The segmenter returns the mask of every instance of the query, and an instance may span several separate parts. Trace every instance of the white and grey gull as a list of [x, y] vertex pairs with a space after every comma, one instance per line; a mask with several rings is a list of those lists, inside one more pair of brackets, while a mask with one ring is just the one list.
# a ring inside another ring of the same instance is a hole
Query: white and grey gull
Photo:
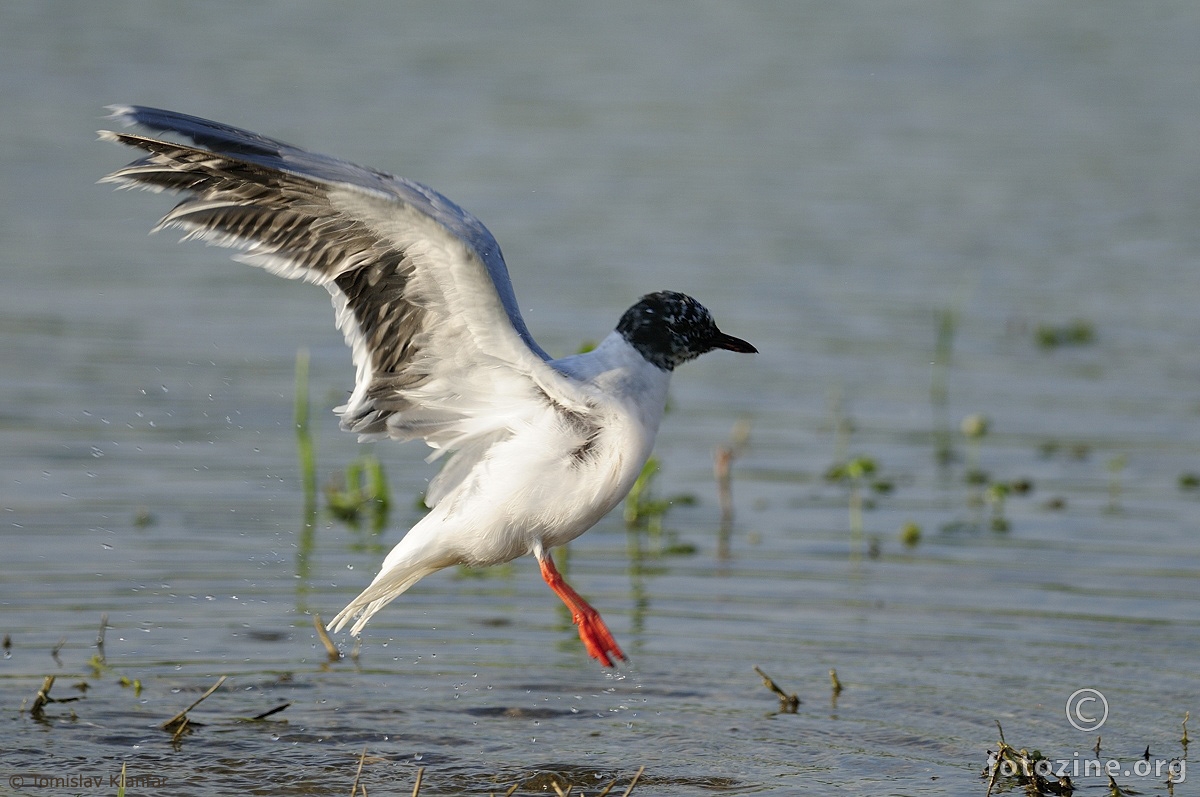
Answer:
[[549, 553], [591, 528], [627, 494], [649, 457], [664, 409], [673, 368], [713, 349], [753, 353], [752, 344], [721, 332], [706, 309], [687, 294], [664, 291], [642, 296], [594, 350], [553, 360], [535, 341], [522, 320], [499, 244], [479, 220], [437, 192], [421, 184], [198, 117], [140, 106], [111, 106], [113, 120], [188, 139], [193, 145], [124, 132], [100, 131], [100, 138], [144, 150], [145, 156], [104, 178], [102, 182], [187, 195], [156, 225], [241, 251], [233, 257], [284, 277], [320, 284], [331, 293], [337, 322], [351, 350], [357, 378], [348, 402], [336, 408], [342, 428], [366, 439], [424, 440], [445, 462], [424, 496], [430, 510], [387, 555], [376, 578], [329, 623], [335, 633], [352, 620], [356, 636], [375, 613], [425, 576], [452, 565], [490, 566], [532, 553], [547, 584], [568, 607], [588, 653], [607, 667], [625, 656], [597, 612], [560, 576]]

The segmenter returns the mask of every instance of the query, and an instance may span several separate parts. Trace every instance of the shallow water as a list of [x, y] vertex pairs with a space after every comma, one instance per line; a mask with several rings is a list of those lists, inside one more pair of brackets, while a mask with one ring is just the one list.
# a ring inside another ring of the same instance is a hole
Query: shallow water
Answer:
[[[1180, 757], [1184, 712], [1199, 710], [1200, 496], [1179, 479], [1200, 469], [1198, 116], [1200, 17], [1190, 4], [991, 5], [763, 4], [585, 10], [535, 3], [402, 9], [374, 3], [341, 10], [213, 3], [191, 10], [133, 2], [9, 4], [0, 27], [0, 147], [3, 373], [0, 383], [0, 600], [8, 642], [0, 668], [0, 789], [52, 794], [108, 793], [123, 761], [145, 794], [322, 794], [350, 788], [364, 750], [362, 781], [372, 793], [407, 793], [424, 766], [423, 794], [553, 791], [550, 779], [588, 795], [645, 767], [635, 794], [984, 794], [981, 772], [999, 737], [1057, 760], [1116, 759], [1121, 788], [1166, 795], [1161, 763]], [[570, 547], [570, 579], [602, 612], [632, 661], [613, 675], [587, 660], [569, 621], [529, 560], [481, 573], [431, 576], [371, 621], [357, 657], [328, 663], [309, 614], [331, 616], [369, 581], [384, 552], [418, 516], [413, 502], [432, 473], [419, 446], [379, 446], [397, 504], [381, 537], [322, 518], [307, 536], [291, 415], [296, 349], [310, 348], [318, 469], [324, 484], [362, 452], [330, 415], [353, 376], [323, 293], [228, 262], [224, 252], [143, 235], [170, 202], [92, 184], [129, 155], [92, 139], [105, 103], [140, 102], [214, 117], [431, 183], [484, 218], [504, 247], [528, 324], [548, 351], [561, 355], [602, 334], [638, 294], [667, 287], [699, 295], [727, 330], [760, 346], [757, 358], [713, 354], [679, 371], [659, 444], [658, 496], [690, 495], [667, 512], [663, 539], [627, 532], [617, 512]], [[751, 422], [750, 446], [733, 466], [736, 518], [729, 560], [720, 559], [712, 453], [743, 417]], [[861, 540], [850, 534], [848, 487], [823, 478], [837, 460], [870, 455], [891, 491], [867, 491]], [[1110, 715], [1097, 731], [1072, 728], [1063, 706], [1082, 687], [1103, 692]], [[1004, 501], [1002, 532], [969, 469], [1033, 487]], [[224, 674], [226, 685], [191, 713], [200, 726], [176, 742], [158, 727]], [[1081, 319], [1095, 331], [1086, 345], [1040, 348], [1036, 330]], [[991, 428], [975, 452], [957, 429], [968, 414], [986, 414]], [[753, 665], [803, 700], [795, 714], [782, 712]], [[943, 372], [935, 365], [938, 322], [953, 313], [952, 354]], [[45, 675], [57, 675], [52, 702], [38, 719], [28, 709]], [[101, 616], [108, 615], [103, 667], [92, 667]], [[939, 372], [948, 385], [945, 405], [930, 401]], [[907, 522], [921, 526], [919, 545], [899, 541]], [[1093, 774], [1075, 781], [1100, 794], [1108, 781]]]

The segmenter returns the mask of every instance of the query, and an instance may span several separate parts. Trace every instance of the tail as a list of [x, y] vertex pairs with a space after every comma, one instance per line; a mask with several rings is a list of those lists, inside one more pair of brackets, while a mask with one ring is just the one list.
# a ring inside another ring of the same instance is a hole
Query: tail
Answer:
[[338, 633], [352, 618], [356, 618], [349, 632], [357, 637], [373, 615], [424, 577], [455, 563], [458, 559], [438, 546], [429, 526], [423, 524], [434, 515], [431, 514], [411, 529], [386, 557], [379, 573], [368, 587], [335, 616], [328, 626], [332, 633]]
[[327, 626], [332, 633], [337, 633], [353, 618], [357, 618], [350, 630], [351, 635], [358, 636], [373, 615], [412, 586], [423, 577], [442, 568], [420, 563], [406, 565], [398, 564], [381, 572], [370, 585], [335, 616]]

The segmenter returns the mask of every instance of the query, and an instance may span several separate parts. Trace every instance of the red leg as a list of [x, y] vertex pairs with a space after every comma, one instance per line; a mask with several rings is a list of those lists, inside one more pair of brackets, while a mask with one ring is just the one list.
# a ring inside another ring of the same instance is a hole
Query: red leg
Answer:
[[560, 598], [571, 612], [573, 621], [578, 627], [580, 637], [586, 648], [589, 655], [608, 667], [613, 667], [611, 655], [624, 662], [626, 658], [597, 611], [568, 585], [557, 570], [548, 552], [538, 557], [542, 575], [547, 584]]

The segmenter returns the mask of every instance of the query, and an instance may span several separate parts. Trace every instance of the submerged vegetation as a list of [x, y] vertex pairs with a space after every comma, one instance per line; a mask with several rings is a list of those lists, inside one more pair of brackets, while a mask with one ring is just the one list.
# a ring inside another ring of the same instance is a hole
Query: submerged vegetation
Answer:
[[[1033, 480], [1011, 471], [994, 447], [1012, 433], [978, 410], [964, 415], [956, 428], [950, 418], [949, 392], [956, 318], [949, 310], [939, 317], [930, 397], [935, 421], [929, 433], [939, 478], [950, 500], [938, 504], [904, 503], [912, 482], [926, 475], [883, 470], [881, 463], [888, 454], [868, 432], [860, 435], [853, 420], [840, 411], [833, 425], [835, 461], [824, 473], [828, 500], [848, 524], [850, 557], [856, 562], [879, 555], [883, 545], [903, 546], [905, 552], [891, 561], [903, 563], [923, 558], [939, 527], [934, 512], [955, 515], [940, 531], [974, 533], [999, 532], [987, 542], [1002, 547], [1021, 531], [1022, 497], [1033, 492]], [[382, 463], [370, 451], [346, 465], [322, 485], [309, 421], [308, 356], [303, 350], [296, 357], [295, 431], [304, 505], [304, 525], [296, 560], [301, 585], [307, 582], [307, 558], [314, 549], [318, 518], [360, 531], [354, 544], [376, 544], [395, 505]], [[686, 513], [671, 514], [676, 507], [697, 503], [695, 494], [663, 495], [664, 461], [651, 456], [628, 496], [621, 513], [629, 534], [633, 635], [646, 632], [650, 602], [648, 580], [669, 569], [663, 556], [696, 554], [699, 548], [670, 524]], [[143, 694], [144, 681], [117, 671], [104, 658], [104, 619], [86, 678], [70, 686], [80, 693], [63, 695], [65, 680], [49, 674], [21, 707], [35, 722], [47, 723], [63, 717], [74, 721], [88, 689], [118, 686], [136, 699]], [[227, 733], [241, 723], [285, 724], [290, 701], [255, 707], [235, 719], [210, 705], [229, 698], [230, 689], [223, 675], [195, 700], [179, 700], [180, 712], [163, 721], [166, 711], [154, 719], [160, 738], [180, 749], [191, 735], [204, 733], [206, 726], [192, 716], [206, 699], [224, 694], [208, 704], [209, 713], [226, 715], [210, 722], [209, 730]], [[1121, 509], [1128, 463], [1124, 452], [1104, 457], [1106, 447], [1092, 442], [1055, 439], [1029, 443], [1035, 458], [1060, 460], [1065, 467], [1091, 469], [1094, 493], [1114, 512]], [[1001, 729], [998, 751], [990, 754], [984, 775], [989, 793], [1020, 790], [1033, 794], [1079, 794], [1079, 784], [1042, 776], [1049, 763], [1042, 752], [1008, 745]], [[750, 423], [742, 419], [713, 453], [713, 475], [720, 528], [715, 558], [728, 561], [735, 516], [734, 489], [735, 469], [749, 453]], [[597, 784], [566, 768], [520, 775], [495, 776], [509, 795], [536, 790], [561, 794], [593, 794]], [[815, 687], [785, 670], [780, 682], [757, 666], [753, 669], [779, 704], [774, 714], [803, 714]], [[353, 775], [352, 794], [392, 789], [396, 782], [382, 780], [379, 764], [394, 760], [383, 754], [371, 755], [371, 743], [363, 744]], [[316, 638], [329, 660], [320, 667], [345, 672], [360, 665], [354, 653], [345, 663], [315, 613]], [[631, 793], [642, 777], [643, 768], [632, 776], [604, 773], [607, 786], [600, 794]], [[426, 766], [417, 767], [411, 793], [445, 790], [443, 784], [428, 783]], [[835, 708], [844, 688], [835, 669], [829, 669], [829, 703]], [[1200, 490], [1200, 477], [1189, 471], [1178, 476], [1178, 490]], [[890, 523], [872, 522], [871, 513], [878, 505], [892, 512]], [[1109, 778], [1109, 794], [1134, 794]], [[1042, 506], [1061, 510], [1066, 501], [1057, 496]], [[1188, 742], [1186, 715], [1180, 742], [1185, 758]], [[562, 570], [570, 567], [569, 551], [562, 551]], [[51, 652], [56, 661], [65, 641], [65, 637]], [[13, 643], [6, 635], [4, 649], [7, 654]], [[882, 536], [869, 537], [872, 525]], [[819, 476], [808, 477], [821, 489]], [[910, 513], [917, 519], [898, 522]], [[771, 700], [754, 688], [759, 699]]]
[[1093, 323], [1083, 319], [1074, 319], [1064, 324], [1040, 324], [1036, 327], [1034, 335], [1037, 345], [1043, 349], [1051, 349], [1067, 346], [1082, 346], [1094, 343], [1096, 339]]
[[1189, 716], [1186, 712], [1183, 721], [1184, 732], [1180, 755], [1151, 759], [1150, 744], [1145, 745], [1145, 751], [1136, 761], [1123, 763], [1114, 755], [1101, 756], [1103, 737], [1097, 736], [1090, 757], [1082, 756], [1077, 750], [1053, 760], [1038, 749], [1017, 748], [1007, 742], [1001, 724], [996, 721], [999, 738], [996, 751], [987, 750], [987, 762], [980, 776], [987, 784], [985, 796], [1021, 789], [1025, 794], [1040, 797], [1062, 796], [1066, 797], [1091, 791], [1089, 781], [1095, 781], [1098, 789], [1101, 782], [1108, 797], [1130, 797], [1144, 793], [1139, 789], [1120, 785], [1115, 777], [1149, 779], [1165, 786], [1167, 796], [1175, 795], [1174, 786], [1187, 780], [1187, 757], [1186, 724]]
[[[205, 687], [172, 689], [172, 693], [200, 692], [167, 719], [156, 719], [150, 727], [158, 729], [162, 743], [178, 754], [184, 750], [190, 737], [206, 732], [228, 740], [230, 734], [244, 732], [259, 737], [261, 727], [276, 735], [286, 733], [289, 720], [281, 716], [292, 705], [292, 701], [274, 702], [234, 714], [227, 708], [231, 701], [245, 702], [263, 697], [262, 689], [230, 685], [230, 675], [221, 675]], [[104, 629], [109, 626], [105, 615], [88, 667], [90, 673], [72, 687], [81, 694], [65, 696], [51, 694], [60, 677], [47, 674], [33, 695], [22, 701], [17, 713], [26, 714], [39, 725], [49, 730], [64, 721], [69, 727], [103, 727], [91, 724], [85, 707], [88, 691], [100, 692], [115, 682], [123, 688], [138, 680], [117, 674], [104, 655]], [[481, 789], [482, 784], [472, 784], [467, 792], [456, 775], [448, 785], [453, 793], [506, 794], [552, 791], [559, 795], [632, 795], [646, 770], [643, 764], [630, 775], [608, 775], [608, 783], [597, 791], [594, 772], [563, 767], [557, 770], [537, 769], [522, 773], [496, 774], [490, 782], [503, 785], [500, 791]], [[106, 775], [101, 767], [92, 768], [86, 775], [72, 774], [73, 780], [99, 788], [112, 784], [114, 793], [121, 796], [128, 789], [152, 788], [161, 790], [173, 785], [161, 771], [131, 773], [125, 754], [110, 762], [117, 770]], [[368, 795], [372, 764], [396, 764], [393, 755], [372, 756], [365, 744], [353, 770], [352, 794]], [[8, 781], [28, 791], [58, 777], [48, 772], [27, 772]], [[195, 711], [216, 695], [224, 695], [222, 708], [210, 708], [203, 722], [194, 717]], [[423, 794], [426, 767], [417, 767], [411, 795]], [[375, 793], [392, 793], [394, 773], [390, 771], [385, 780], [376, 779]], [[292, 684], [293, 678], [289, 672], [277, 676], [276, 685]], [[139, 739], [138, 747], [154, 748], [154, 736]], [[11, 653], [15, 645], [10, 635], [5, 650]], [[64, 712], [54, 713], [58, 706], [72, 706]], [[446, 785], [435, 787], [436, 793], [446, 793]], [[145, 701], [133, 704], [139, 710]], [[140, 687], [132, 696], [140, 697]]]
[[846, 483], [849, 487], [849, 524], [851, 539], [851, 556], [856, 558], [861, 557], [864, 537], [863, 511], [864, 507], [864, 490], [869, 486], [880, 492], [888, 492], [891, 488], [888, 482], [870, 480], [877, 470], [876, 462], [871, 456], [857, 456], [846, 462], [833, 465], [825, 474], [828, 481]]
[[668, 497], [659, 497], [654, 489], [656, 480], [662, 468], [661, 461], [652, 455], [647, 461], [625, 500], [623, 510], [623, 517], [627, 531], [644, 534], [650, 543], [649, 552], [658, 555], [688, 555], [697, 552], [694, 545], [680, 541], [677, 533], [667, 528], [665, 524], [667, 515], [673, 506], [694, 505], [698, 499], [692, 494], [678, 494]]
[[[357, 529], [365, 516], [372, 532], [378, 534], [385, 529], [392, 503], [391, 495], [383, 465], [373, 453], [367, 453], [347, 465], [342, 476], [331, 480], [324, 489], [326, 511], [333, 518]], [[309, 388], [309, 353], [303, 348], [297, 352], [295, 371], [294, 423], [297, 439], [297, 451], [301, 481], [303, 488], [306, 525], [314, 520], [318, 512], [318, 476], [315, 446], [310, 425]]]
[[325, 487], [326, 505], [331, 516], [354, 528], [359, 528], [365, 515], [370, 530], [375, 534], [382, 532], [386, 527], [391, 506], [391, 494], [382, 464], [374, 454], [366, 454], [347, 465], [342, 480], [331, 480]]

